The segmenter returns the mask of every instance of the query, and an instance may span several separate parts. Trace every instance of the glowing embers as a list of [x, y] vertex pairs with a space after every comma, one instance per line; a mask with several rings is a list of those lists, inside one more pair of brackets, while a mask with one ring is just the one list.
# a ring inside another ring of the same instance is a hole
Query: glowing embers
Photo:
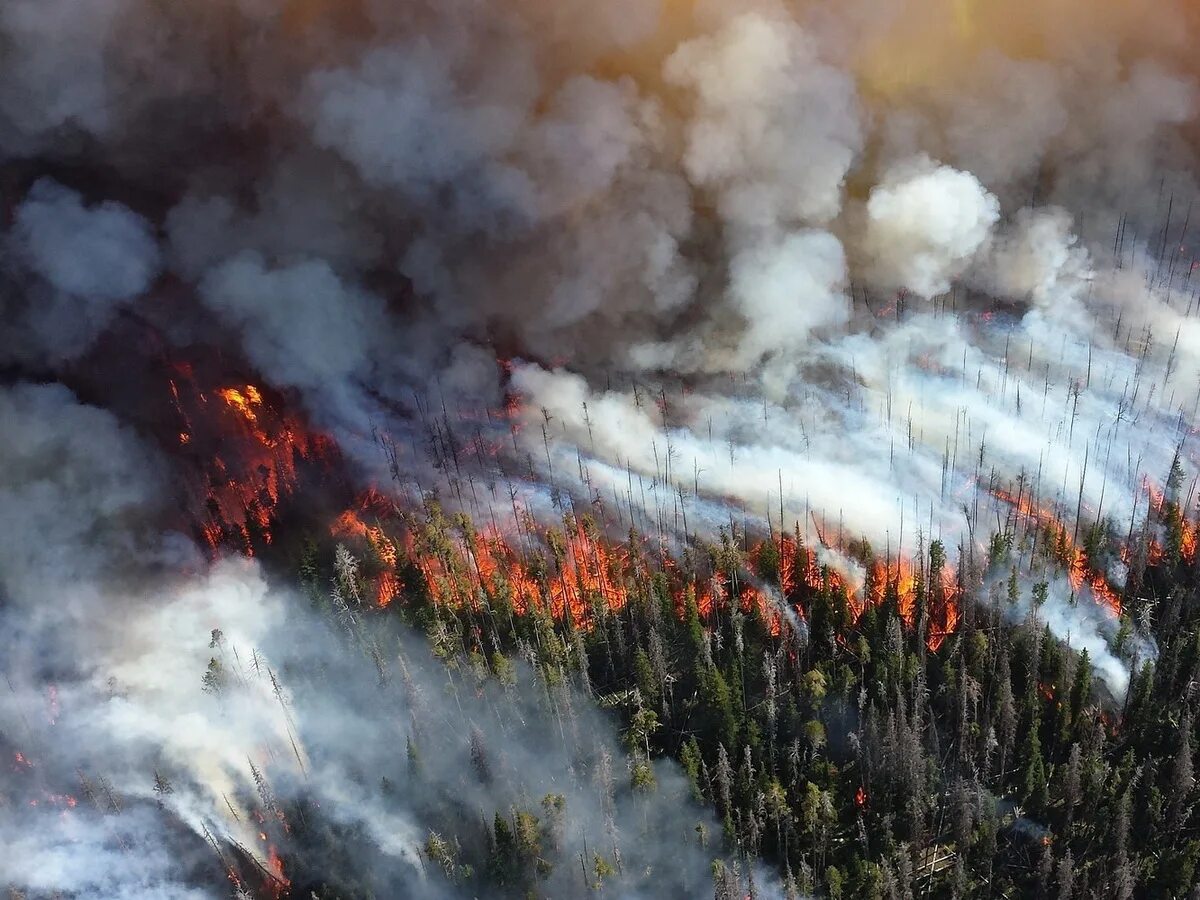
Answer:
[[267, 849], [267, 861], [266, 868], [272, 879], [271, 889], [274, 896], [281, 897], [286, 893], [291, 883], [284, 873], [284, 867], [282, 858], [274, 845], [269, 845]]
[[170, 385], [172, 400], [181, 422], [178, 437], [180, 450], [196, 463], [194, 480], [188, 489], [197, 529], [214, 556], [223, 548], [253, 556], [257, 547], [271, 544], [278, 503], [297, 489], [303, 462], [324, 462], [334, 454], [332, 443], [324, 436], [309, 432], [299, 416], [271, 402], [266, 392], [251, 383], [229, 384], [207, 392], [199, 383], [190, 364], [177, 364]]
[[64, 819], [69, 812], [77, 808], [79, 801], [75, 796], [65, 793], [56, 793], [47, 789], [43, 780], [36, 775], [37, 766], [24, 752], [13, 750], [8, 759], [8, 771], [18, 776], [23, 776], [20, 781], [14, 781], [11, 786], [14, 790], [5, 798], [8, 803], [23, 804], [29, 808], [51, 811], [58, 811]]

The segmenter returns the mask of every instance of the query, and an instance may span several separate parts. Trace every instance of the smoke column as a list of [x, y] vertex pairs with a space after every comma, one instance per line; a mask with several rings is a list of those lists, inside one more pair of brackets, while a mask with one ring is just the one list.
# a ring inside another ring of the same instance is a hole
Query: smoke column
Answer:
[[[339, 447], [352, 480], [414, 510], [428, 492], [482, 521], [587, 508], [614, 534], [635, 528], [679, 550], [735, 524], [763, 533], [797, 527], [850, 582], [860, 580], [848, 543], [911, 558], [939, 539], [972, 592], [984, 597], [1010, 573], [984, 571], [990, 533], [1055, 529], [1071, 552], [1094, 525], [1148, 548], [1162, 496], [1192, 508], [1199, 462], [1200, 332], [1195, 287], [1195, 9], [1170, 1], [1150, 15], [1118, 0], [1022, 2], [998, 10], [976, 0], [823, 4], [700, 0], [393, 4], [374, 0], [218, 0], [200, 5], [129, 0], [10, 0], [0, 8], [0, 255], [0, 524], [3, 795], [21, 806], [4, 819], [0, 881], [39, 896], [223, 897], [220, 855], [240, 845], [270, 873], [274, 823], [250, 822], [272, 793], [310, 799], [360, 837], [364, 864], [431, 897], [418, 855], [425, 805], [457, 792], [467, 816], [511, 801], [501, 778], [462, 780], [483, 755], [515, 773], [555, 733], [559, 753], [519, 793], [536, 799], [557, 789], [578, 750], [602, 774], [616, 738], [585, 694], [539, 699], [549, 688], [523, 673], [511, 688], [530, 709], [528, 732], [493, 711], [486, 691], [449, 701], [440, 671], [408, 634], [373, 634], [345, 596], [340, 631], [299, 611], [306, 601], [255, 560], [211, 559], [182, 514], [200, 437], [163, 424], [152, 397], [184, 390], [183, 357], [280, 393]], [[1132, 660], [1155, 653], [1144, 638], [1113, 652], [1118, 615], [1106, 598], [1143, 564], [1137, 552], [1077, 570], [1030, 565], [1017, 573], [1023, 589], [1048, 584], [1039, 616], [1073, 648], [1086, 648], [1116, 697], [1124, 693]], [[638, 862], [672, 876], [636, 884], [640, 896], [677, 896], [705, 882], [707, 861], [686, 836], [705, 814], [679, 801], [681, 776], [662, 765], [660, 800], [608, 802], [605, 788], [567, 799], [577, 834], [660, 833]], [[403, 736], [425, 730], [427, 770], [390, 806], [362, 786]], [[263, 431], [264, 405], [242, 387], [243, 433]], [[268, 465], [276, 489], [299, 478], [276, 458]]]

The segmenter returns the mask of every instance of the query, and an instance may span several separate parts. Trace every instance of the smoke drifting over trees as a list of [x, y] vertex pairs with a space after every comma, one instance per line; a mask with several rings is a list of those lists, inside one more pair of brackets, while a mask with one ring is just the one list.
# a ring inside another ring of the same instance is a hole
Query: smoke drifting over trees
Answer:
[[[1036, 702], [1046, 653], [1064, 681], [1090, 665], [1132, 722], [1148, 715], [1152, 665], [1162, 650], [1171, 670], [1153, 683], [1166, 696], [1189, 670], [1184, 643], [1163, 643], [1157, 603], [1176, 622], [1191, 622], [1184, 594], [1156, 582], [1155, 565], [1194, 567], [1200, 343], [1196, 249], [1196, 10], [1172, 1], [1147, 14], [1124, 3], [843, 2], [384, 2], [380, 0], [10, 0], [0, 7], [0, 316], [0, 655], [7, 684], [0, 706], [2, 885], [33, 896], [200, 897], [292, 891], [275, 846], [303, 842], [311, 881], [366, 870], [366, 890], [450, 897], [472, 890], [471, 860], [490, 859], [507, 891], [540, 881], [559, 897], [609, 884], [623, 898], [680, 895], [717, 891], [841, 891], [827, 788], [800, 775], [832, 743], [862, 768], [885, 760], [894, 804], [924, 794], [922, 674], [943, 651], [964, 747], [987, 670], [986, 734], [936, 791], [963, 812], [962, 847], [990, 788], [1023, 783], [1022, 801], [1049, 820], [1087, 801], [1047, 796], [1041, 749], [1018, 746], [1005, 628], [1022, 633], [1020, 683]], [[831, 714], [810, 677], [789, 781], [772, 742], [702, 705], [697, 730], [745, 740], [687, 743], [676, 675], [704, 699], [746, 687], [740, 613], [713, 624], [742, 598], [771, 628], [738, 714], [782, 716], [776, 701], [851, 645], [844, 632], [861, 621], [909, 674], [880, 677], [910, 708], [886, 724], [846, 687]], [[563, 549], [576, 526], [578, 547], [624, 537], [659, 548], [659, 575], [641, 574], [627, 623], [592, 624], [609, 660], [637, 659], [636, 686], [615, 671], [597, 698], [565, 571], [603, 600], [609, 583]], [[491, 603], [482, 538], [444, 509], [504, 535], [506, 549], [536, 557], [528, 590], [505, 589], [518, 625], [375, 616], [393, 597], [445, 599], [465, 585]], [[384, 495], [377, 518], [428, 526], [430, 546], [398, 548], [362, 526], [353, 555], [328, 544], [339, 490]], [[1090, 682], [1061, 714], [1051, 764], [1097, 772], [1104, 741], [1084, 725]], [[863, 834], [864, 855], [884, 860], [879, 882], [913, 883], [912, 855]], [[810, 548], [812, 597], [839, 594], [845, 613], [797, 609], [803, 577], [782, 574]], [[1066, 897], [1090, 870], [1067, 849], [1037, 870]], [[992, 646], [942, 643], [986, 607]], [[518, 605], [539, 592], [562, 594], [559, 622]], [[1173, 777], [1191, 789], [1191, 735], [1185, 728]], [[1112, 839], [1122, 878], [1136, 879], [1123, 834]], [[290, 494], [291, 533], [270, 531]], [[308, 469], [337, 472], [306, 495]], [[783, 814], [808, 796], [803, 829]], [[1181, 799], [1163, 821], [1189, 821]]]

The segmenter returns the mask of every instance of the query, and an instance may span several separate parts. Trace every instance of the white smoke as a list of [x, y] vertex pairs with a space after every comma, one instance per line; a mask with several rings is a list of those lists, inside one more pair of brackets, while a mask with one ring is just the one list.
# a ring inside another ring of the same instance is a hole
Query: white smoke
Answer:
[[683, 164], [692, 184], [716, 190], [723, 219], [739, 228], [760, 229], [829, 221], [840, 212], [842, 188], [861, 141], [854, 84], [844, 73], [820, 61], [817, 40], [785, 16], [752, 12], [733, 17], [715, 33], [682, 44], [666, 61], [663, 74], [670, 82], [695, 92], [696, 108], [687, 126], [687, 141]]
[[920, 158], [890, 168], [872, 191], [866, 207], [867, 219], [864, 247], [878, 284], [884, 288], [903, 288], [927, 298], [948, 291], [952, 280], [964, 272], [1001, 215], [998, 202], [973, 175]]
[[1093, 272], [1088, 254], [1079, 244], [1069, 212], [1059, 208], [1033, 209], [1024, 208], [1018, 211], [1011, 227], [997, 238], [986, 261], [981, 265], [984, 270], [983, 287], [996, 295], [1023, 299], [1048, 310], [1065, 307], [1081, 313]]

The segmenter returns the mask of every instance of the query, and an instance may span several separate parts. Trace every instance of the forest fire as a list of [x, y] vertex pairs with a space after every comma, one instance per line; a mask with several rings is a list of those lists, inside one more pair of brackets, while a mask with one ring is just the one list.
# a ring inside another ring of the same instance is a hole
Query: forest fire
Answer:
[[[518, 616], [541, 611], [576, 628], [590, 630], [601, 607], [611, 614], [625, 608], [634, 578], [631, 548], [610, 540], [588, 520], [569, 517], [562, 531], [519, 523], [524, 539], [515, 541], [494, 526], [482, 531], [457, 526], [449, 542], [428, 541], [427, 528], [387, 525], [404, 517], [382, 492], [371, 488], [331, 524], [330, 535], [365, 545], [369, 559], [367, 596], [375, 607], [387, 607], [407, 589], [416, 572], [434, 603], [476, 611], [482, 598], [506, 600]], [[325, 467], [338, 453], [330, 439], [312, 432], [274, 396], [252, 381], [231, 379], [213, 389], [203, 390], [190, 365], [177, 364], [170, 380], [171, 397], [179, 418], [179, 450], [199, 461], [197, 527], [214, 557], [224, 549], [248, 555], [273, 542], [279, 503], [296, 489], [306, 462]], [[935, 575], [919, 560], [867, 558], [861, 584], [839, 566], [823, 565], [816, 547], [806, 547], [796, 536], [783, 532], [748, 549], [746, 560], [768, 576], [765, 585], [716, 573], [695, 581], [669, 566], [677, 607], [683, 610], [685, 590], [692, 584], [699, 612], [706, 621], [735, 601], [744, 613], [756, 615], [774, 637], [784, 633], [785, 607], [804, 619], [814, 598], [822, 593], [846, 609], [851, 626], [869, 609], [892, 601], [906, 629], [922, 629], [927, 649], [936, 652], [959, 627], [961, 590], [954, 568], [943, 561]], [[1122, 611], [1121, 596], [1089, 560], [1084, 549], [1062, 519], [1027, 495], [996, 488], [991, 493], [1037, 530], [1038, 542], [1062, 566], [1073, 591], [1084, 591], [1116, 616]], [[1179, 555], [1190, 562], [1196, 557], [1197, 526], [1177, 515]], [[1151, 507], [1162, 520], [1171, 521], [1173, 507], [1151, 489]], [[1145, 552], [1149, 565], [1162, 561], [1163, 543], [1150, 539]], [[761, 566], [766, 545], [773, 547], [774, 564]]]
[[228, 388], [218, 390], [218, 395], [233, 409], [240, 413], [243, 418], [252, 426], [257, 424], [257, 415], [254, 407], [261, 407], [262, 403], [261, 395], [258, 389], [252, 385], [247, 385], [244, 389]]
[[944, 590], [942, 602], [936, 608], [939, 615], [934, 617], [926, 638], [929, 649], [936, 652], [945, 640], [957, 630], [960, 616], [960, 604], [959, 589], [954, 575], [948, 570], [942, 574]]
[[[549, 529], [526, 532], [546, 554], [522, 554], [496, 527], [477, 532], [460, 516], [453, 527], [435, 511], [423, 523], [395, 522], [395, 537], [386, 522], [398, 520], [394, 506], [389, 513], [373, 490], [338, 518], [330, 529], [333, 538], [357, 540], [367, 548], [375, 606], [388, 606], [405, 586], [399, 571], [405, 561], [411, 563], [435, 604], [478, 612], [482, 600], [505, 602], [518, 616], [540, 611], [583, 631], [592, 628], [598, 611], [617, 613], [629, 602], [629, 586], [643, 576], [638, 556], [630, 547], [604, 539], [591, 519], [567, 517], [563, 531]], [[802, 545], [794, 536], [765, 539], [748, 550], [747, 559], [764, 571], [769, 548], [777, 565], [776, 574], [760, 587], [749, 577], [732, 578], [719, 569], [697, 583], [669, 557], [662, 558], [663, 572], [668, 576], [677, 614], [684, 616], [690, 594], [704, 622], [736, 602], [742, 614], [757, 616], [774, 638], [784, 633], [785, 606], [800, 619], [807, 619], [807, 608], [820, 593], [847, 609], [853, 626], [869, 606], [878, 606], [893, 597], [906, 628], [917, 628], [921, 598], [926, 606], [925, 641], [934, 652], [958, 627], [960, 590], [953, 569], [943, 564], [935, 589], [925, 589], [920, 573], [905, 559], [891, 567], [878, 560], [873, 563], [868, 585], [851, 585], [839, 571], [818, 561], [817, 553]], [[770, 582], [778, 578], [780, 599], [772, 599]], [[367, 510], [377, 511], [373, 523]]]
[[[1160, 523], [1165, 527], [1168, 540], [1177, 544], [1180, 557], [1188, 564], [1194, 564], [1196, 560], [1197, 539], [1200, 522], [1192, 521], [1187, 518], [1180, 504], [1168, 501], [1165, 492], [1147, 478], [1144, 484], [1149, 500], [1150, 508]], [[1164, 555], [1164, 548], [1160, 542], [1150, 536], [1147, 548], [1147, 561], [1152, 564], [1160, 562]]]
[[[779, 637], [783, 632], [782, 614], [764, 591], [744, 583], [737, 593], [739, 611], [746, 615], [756, 614], [765, 624], [772, 637]], [[714, 573], [696, 597], [697, 610], [703, 620], [710, 621], [715, 612], [728, 608], [730, 592], [727, 578], [721, 573]], [[676, 607], [682, 616], [686, 606], [686, 590], [677, 590], [675, 594]], [[797, 606], [795, 611], [803, 619], [803, 610]]]
[[[637, 576], [628, 548], [605, 540], [589, 519], [568, 519], [562, 532], [551, 528], [538, 533], [537, 539], [546, 549], [548, 558], [526, 559], [495, 527], [479, 532], [466, 527], [449, 536], [439, 515], [423, 525], [403, 527], [403, 538], [394, 541], [380, 524], [368, 524], [358, 510], [346, 510], [331, 527], [333, 537], [354, 537], [364, 542], [381, 566], [375, 581], [376, 605], [387, 606], [400, 590], [398, 547], [419, 573], [433, 603], [477, 612], [481, 598], [508, 603], [517, 616], [540, 611], [583, 631], [592, 628], [598, 611], [619, 613], [629, 601], [628, 580]], [[737, 594], [744, 613], [758, 612], [774, 635], [782, 631], [781, 615], [763, 592], [745, 583]], [[697, 596], [697, 607], [705, 619], [725, 605], [727, 592], [723, 576], [717, 574]], [[682, 612], [684, 587], [681, 583], [675, 591], [677, 608]], [[679, 570], [667, 567], [678, 578]]]
[[334, 444], [326, 437], [308, 430], [299, 416], [270, 402], [259, 387], [251, 383], [233, 384], [208, 392], [200, 385], [191, 364], [177, 363], [170, 381], [170, 393], [180, 421], [179, 442], [182, 449], [195, 463], [190, 494], [201, 535], [214, 557], [223, 545], [253, 557], [256, 546], [272, 543], [278, 503], [297, 488], [303, 463], [327, 464], [335, 455]]
[[[609, 540], [588, 518], [568, 516], [561, 531], [522, 521], [518, 527], [525, 537], [515, 542], [494, 526], [479, 532], [457, 516], [454, 528], [414, 524], [382, 493], [372, 487], [328, 528], [332, 537], [357, 542], [367, 550], [367, 596], [375, 607], [387, 607], [409, 586], [403, 569], [410, 564], [435, 604], [478, 611], [482, 599], [506, 601], [518, 616], [540, 611], [575, 628], [591, 629], [599, 609], [618, 613], [629, 602], [629, 586], [637, 577], [630, 547]], [[307, 430], [302, 421], [253, 383], [233, 381], [209, 392], [200, 389], [189, 365], [176, 365], [170, 391], [181, 422], [180, 445], [189, 454], [212, 453], [203, 462], [201, 533], [214, 556], [224, 547], [247, 555], [272, 542], [278, 503], [298, 487], [299, 467], [309, 460], [322, 465], [337, 453], [330, 439]], [[746, 558], [767, 579], [764, 586], [716, 572], [695, 582], [664, 559], [679, 611], [690, 586], [701, 615], [706, 621], [735, 601], [744, 613], [757, 615], [773, 637], [783, 634], [785, 607], [804, 619], [816, 595], [824, 595], [846, 610], [851, 626], [869, 609], [892, 601], [906, 629], [922, 629], [927, 648], [936, 652], [959, 627], [961, 590], [954, 568], [940, 558], [935, 571], [919, 560], [866, 558], [863, 583], [857, 583], [841, 569], [821, 562], [817, 548], [805, 547], [797, 536], [781, 533], [751, 546]], [[1073, 590], [1087, 590], [1096, 601], [1119, 615], [1121, 598], [1091, 563], [1064, 523], [1029, 497], [996, 489], [991, 493], [1037, 527], [1045, 548], [1062, 564]], [[1195, 555], [1196, 528], [1181, 518], [1180, 551], [1189, 560]], [[1156, 510], [1165, 508], [1160, 494]], [[779, 600], [769, 596], [778, 586]]]
[[[919, 599], [924, 596], [929, 615], [926, 642], [930, 651], [936, 651], [948, 636], [955, 632], [959, 616], [959, 588], [954, 570], [947, 565], [941, 565], [937, 586], [927, 592], [912, 561], [902, 557], [890, 564], [877, 558], [871, 561], [866, 584], [852, 585], [833, 567], [820, 564], [816, 551], [803, 546], [792, 536], [785, 534], [771, 541], [779, 560], [779, 581], [785, 597], [794, 599], [796, 608], [802, 610], [807, 599], [821, 590], [836, 595], [849, 611], [851, 624], [856, 623], [869, 607], [879, 607], [890, 597], [895, 599], [897, 611], [905, 626], [911, 629], [918, 627]], [[765, 542], [756, 548], [752, 557], [761, 560]]]
[[233, 896], [269, 900], [345, 897], [510, 898], [1188, 896], [1200, 861], [1195, 685], [1200, 667], [1200, 310], [1197, 4], [1035, 3], [555, 3], [398, 4], [366, 0], [176, 3], [153, 0], [14, 0], [0, 17], [3, 366], [0, 400], [0, 589], [5, 687], [0, 694], [0, 898]]
[[[434, 540], [429, 526], [386, 526], [404, 517], [384, 494], [372, 487], [331, 524], [330, 536], [364, 544], [369, 557], [367, 596], [375, 607], [388, 607], [408, 586], [402, 570], [410, 562], [434, 603], [476, 611], [482, 598], [506, 600], [518, 616], [538, 610], [580, 629], [592, 628], [598, 608], [617, 613], [629, 602], [629, 585], [639, 574], [631, 570], [631, 548], [607, 539], [589, 519], [568, 517], [562, 531], [520, 523], [526, 538], [515, 543], [495, 526], [477, 532], [463, 520]], [[210, 455], [202, 460], [200, 531], [214, 556], [223, 547], [247, 555], [272, 542], [278, 504], [298, 486], [299, 468], [308, 461], [324, 464], [337, 453], [330, 439], [307, 430], [300, 419], [250, 381], [231, 381], [211, 391], [202, 390], [190, 366], [180, 363], [169, 383], [180, 422], [180, 447], [197, 458], [206, 448]], [[927, 649], [936, 652], [959, 625], [961, 590], [954, 568], [942, 560], [935, 575], [922, 562], [903, 557], [891, 560], [867, 558], [864, 583], [854, 583], [840, 568], [821, 563], [817, 549], [804, 546], [797, 536], [782, 532], [749, 548], [746, 559], [767, 577], [764, 587], [717, 572], [694, 585], [696, 604], [705, 621], [735, 601], [744, 613], [757, 615], [774, 637], [783, 633], [783, 604], [804, 619], [814, 598], [822, 593], [846, 609], [851, 626], [869, 609], [891, 601], [907, 629], [923, 628]], [[1122, 600], [1103, 575], [1093, 570], [1084, 551], [1061, 520], [1025, 496], [997, 489], [991, 493], [1037, 527], [1047, 549], [1063, 565], [1073, 590], [1087, 590], [1096, 601], [1119, 615]], [[677, 607], [682, 611], [686, 590], [693, 581], [665, 562], [673, 580]], [[1196, 528], [1181, 519], [1181, 551], [1189, 560], [1195, 554]], [[527, 539], [546, 552], [531, 554]], [[514, 418], [509, 409], [497, 414], [501, 420]], [[763, 564], [768, 545], [774, 561]], [[778, 586], [779, 600], [768, 596]], [[1156, 561], [1152, 543], [1149, 562]]]
[[873, 605], [878, 606], [890, 597], [894, 598], [900, 618], [909, 629], [921, 626], [922, 599], [927, 617], [926, 643], [930, 651], [936, 651], [957, 628], [960, 615], [959, 607], [961, 591], [955, 570], [947, 564], [941, 563], [931, 583], [925, 584], [930, 574], [921, 570], [906, 558], [898, 558], [893, 565], [876, 560], [873, 567], [868, 595]]
[[379, 525], [369, 525], [362, 519], [362, 510], [369, 506], [370, 499], [369, 495], [357, 509], [348, 509], [339, 516], [331, 528], [331, 535], [335, 537], [355, 537], [365, 541], [371, 551], [385, 568], [377, 577], [375, 602], [378, 607], [386, 607], [399, 593], [404, 586], [395, 570], [399, 561], [397, 549]]
[[1048, 510], [1035, 504], [1031, 498], [1023, 493], [1014, 494], [999, 488], [994, 488], [991, 492], [994, 497], [1012, 507], [1015, 513], [1036, 525], [1043, 532], [1046, 548], [1064, 567], [1073, 592], [1078, 592], [1086, 586], [1095, 602], [1109, 609], [1114, 616], [1120, 616], [1122, 607], [1120, 595], [1109, 585], [1105, 576], [1092, 568], [1084, 550], [1078, 543], [1064, 522]]
[[275, 846], [269, 845], [267, 855], [267, 870], [272, 879], [272, 891], [275, 897], [281, 897], [286, 894], [291, 883], [285, 874], [283, 860]]
[[377, 606], [387, 606], [403, 586], [396, 569], [399, 563], [398, 543], [417, 567], [434, 603], [477, 610], [480, 595], [505, 599], [519, 616], [542, 609], [558, 620], [570, 621], [575, 627], [587, 628], [594, 615], [593, 604], [603, 604], [610, 612], [622, 609], [629, 597], [618, 576], [623, 570], [623, 551], [606, 543], [584, 522], [575, 522], [565, 535], [549, 530], [543, 536], [553, 561], [553, 571], [532, 574], [530, 567], [495, 528], [482, 533], [466, 528], [449, 540], [435, 528], [405, 529], [403, 540], [393, 541], [380, 524], [368, 524], [363, 517], [374, 493], [370, 491], [356, 509], [346, 510], [331, 527], [333, 537], [354, 536], [365, 542], [380, 566], [375, 589]]
[[565, 536], [550, 530], [544, 536], [553, 561], [553, 570], [535, 576], [499, 533], [493, 530], [483, 534], [469, 531], [460, 538], [454, 553], [449, 546], [434, 552], [419, 552], [420, 541], [412, 550], [435, 602], [476, 609], [480, 590], [493, 597], [505, 597], [517, 614], [527, 614], [536, 609], [547, 611], [555, 620], [568, 621], [573, 627], [588, 628], [595, 615], [593, 607], [600, 603], [610, 612], [619, 612], [629, 599], [621, 579], [624, 557], [620, 549], [609, 546], [584, 522], [575, 522]]

